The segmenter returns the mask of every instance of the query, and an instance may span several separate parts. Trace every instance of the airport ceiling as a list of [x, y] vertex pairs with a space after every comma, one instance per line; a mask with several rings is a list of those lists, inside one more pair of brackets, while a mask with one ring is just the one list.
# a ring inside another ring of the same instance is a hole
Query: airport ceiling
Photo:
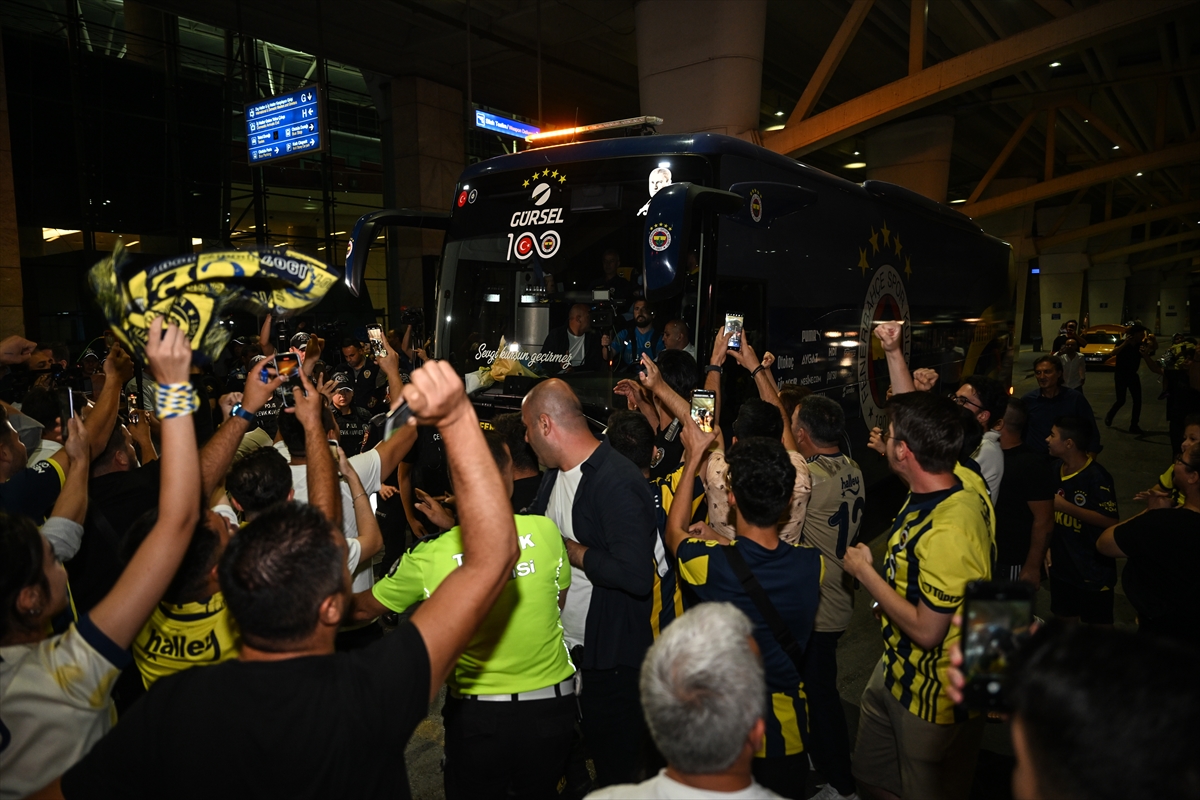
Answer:
[[[922, 67], [953, 67], [955, 57], [993, 44], [995, 68], [984, 77], [890, 119], [950, 113], [956, 121], [948, 197], [970, 213], [981, 180], [1027, 177], [1061, 193], [1033, 192], [1026, 196], [1045, 205], [1088, 204], [1103, 210], [1103, 219], [1134, 213], [1150, 216], [1144, 229], [1134, 228], [1133, 240], [1195, 234], [1173, 244], [1183, 252], [1200, 237], [1200, 215], [1191, 199], [1200, 178], [1200, 2], [1173, 0], [929, 0]], [[546, 128], [639, 115], [634, 0], [470, 0], [471, 95], [474, 102], [531, 118], [538, 118], [538, 47], [541, 52], [542, 118]], [[369, 86], [374, 76], [417, 75], [467, 90], [468, 0], [148, 0], [145, 5], [363, 69]], [[769, 147], [777, 124], [797, 125], [793, 111], [830, 47], [841, 36], [843, 56], [804, 118], [809, 119], [891, 84], [901, 86], [910, 72], [910, 1], [901, 0], [768, 0], [759, 131]], [[1047, 25], [1058, 24], [1066, 37], [1110, 11], [1140, 17], [1131, 24], [1059, 49], [1039, 63], [1020, 62], [1005, 51], [1007, 41], [1018, 47]], [[844, 166], [859, 161], [868, 128], [839, 139], [836, 126], [817, 148], [795, 150], [805, 162], [861, 182], [865, 171]], [[1144, 263], [1162, 252], [1138, 252]], [[1131, 158], [1129, 171], [1115, 164]], [[1055, 120], [1049, 145], [1046, 126]], [[1158, 4], [1164, 13], [1144, 13]]]

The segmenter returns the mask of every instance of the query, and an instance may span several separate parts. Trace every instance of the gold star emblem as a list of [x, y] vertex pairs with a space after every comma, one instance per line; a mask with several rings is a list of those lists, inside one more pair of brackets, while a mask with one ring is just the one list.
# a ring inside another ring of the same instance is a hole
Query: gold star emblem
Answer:
[[867, 261], [866, 248], [860, 250], [860, 258], [857, 266], [862, 270], [862, 274], [865, 275], [865, 272], [871, 268]]
[[548, 169], [544, 169], [542, 173], [543, 176], [547, 176], [549, 175], [549, 171]]
[[551, 176], [554, 177], [558, 177], [559, 174], [557, 170], [555, 170], [551, 172]]
[[560, 184], [565, 182], [566, 178], [565, 174], [564, 174], [559, 177], [559, 180]]
[[529, 185], [529, 180], [525, 180], [523, 183], [523, 187], [527, 188]]
[[894, 249], [895, 255], [899, 256], [902, 249], [902, 245], [900, 240], [898, 234], [897, 234], [894, 240]]
[[539, 176], [539, 173], [535, 171], [530, 179], [536, 181]]
[[872, 226], [872, 233], [869, 238], [869, 242], [873, 250], [873, 254], [878, 254], [878, 233]]
[[891, 231], [887, 228], [885, 220], [880, 232], [881, 232], [883, 236], [883, 241], [884, 245], [889, 244]]
[[910, 258], [906, 256], [905, 259], [905, 267], [904, 272], [907, 277], [911, 278], [912, 272], [911, 267], [911, 263]]

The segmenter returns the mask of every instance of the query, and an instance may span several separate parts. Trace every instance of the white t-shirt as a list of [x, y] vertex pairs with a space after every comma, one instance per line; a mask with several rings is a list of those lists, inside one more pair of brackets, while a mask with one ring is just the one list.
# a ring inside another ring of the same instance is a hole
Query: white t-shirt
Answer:
[[[352, 562], [350, 568], [353, 579], [352, 589], [355, 593], [372, 589], [374, 580], [371, 562], [359, 563], [360, 550], [357, 542], [358, 532], [349, 485], [343, 479], [340, 483], [342, 498], [342, 529], [351, 547]], [[359, 477], [368, 495], [379, 492], [381, 478], [381, 462], [378, 453], [373, 450], [348, 458]], [[308, 503], [306, 466], [291, 466], [293, 482], [294, 500]]]
[[731, 792], [707, 791], [689, 786], [669, 778], [664, 768], [654, 777], [639, 784], [626, 784], [609, 786], [595, 791], [586, 796], [585, 800], [781, 800], [781, 796], [752, 780], [750, 785], [744, 789]]
[[1004, 462], [1003, 451], [999, 443], [1000, 435], [999, 431], [992, 430], [984, 434], [979, 449], [973, 456], [980, 468], [983, 477], [988, 487], [993, 506], [997, 502], [1004, 469]]
[[1077, 390], [1084, 382], [1086, 375], [1085, 359], [1077, 353], [1069, 357], [1063, 353], [1059, 355], [1064, 367], [1063, 381], [1065, 386]]
[[[582, 569], [573, 569], [571, 586], [561, 616], [564, 633], [569, 648], [584, 644], [586, 622], [592, 594], [592, 584]], [[555, 522], [564, 536], [574, 541], [578, 541], [573, 531], [573, 508], [575, 496], [582, 477], [582, 463], [569, 471], [560, 471], [550, 495], [545, 515]]]
[[28, 455], [26, 467], [32, 467], [42, 461], [47, 461], [56, 453], [64, 447], [61, 443], [46, 439], [40, 439], [37, 448]]
[[0, 695], [3, 699], [2, 718], [8, 735], [0, 755], [0, 800], [23, 797], [43, 787], [80, 760], [116, 723], [116, 710], [111, 698], [111, 689], [121, 670], [109, 658], [125, 664], [129, 656], [95, 627], [85, 615], [79, 626], [73, 624], [65, 633], [36, 643], [0, 647]]
[[570, 365], [576, 367], [582, 366], [585, 360], [586, 354], [585, 345], [586, 337], [573, 335], [568, 330], [569, 352], [569, 357]]

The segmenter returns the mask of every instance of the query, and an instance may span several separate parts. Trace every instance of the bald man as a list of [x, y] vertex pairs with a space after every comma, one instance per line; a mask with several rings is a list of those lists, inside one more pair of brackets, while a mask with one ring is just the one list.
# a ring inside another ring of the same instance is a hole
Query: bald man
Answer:
[[641, 662], [652, 640], [651, 619], [656, 511], [649, 487], [636, 465], [591, 433], [576, 395], [564, 381], [553, 379], [538, 384], [525, 398], [521, 409], [528, 442], [546, 469], [538, 495], [528, 513], [549, 516], [561, 529], [574, 574], [562, 616], [565, 639], [583, 679], [580, 701], [584, 737], [595, 766], [597, 786], [639, 781], [639, 760], [646, 731], [641, 710], [638, 683]]
[[580, 303], [571, 307], [566, 325], [550, 331], [543, 344], [542, 351], [557, 354], [563, 358], [558, 362], [548, 362], [551, 371], [584, 370], [599, 370], [606, 364], [602, 356], [602, 345], [607, 347], [608, 341], [602, 342], [602, 337], [591, 328], [591, 311], [588, 305]]
[[663, 350], [683, 350], [694, 358], [696, 357], [695, 347], [690, 341], [689, 329], [686, 323], [681, 320], [675, 319], [668, 322], [664, 327], [662, 338]]

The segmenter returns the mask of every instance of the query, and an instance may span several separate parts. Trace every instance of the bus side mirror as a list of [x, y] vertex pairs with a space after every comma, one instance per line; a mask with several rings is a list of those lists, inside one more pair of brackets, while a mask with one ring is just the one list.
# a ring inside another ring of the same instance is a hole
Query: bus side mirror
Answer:
[[763, 227], [769, 229], [773, 223], [785, 217], [817, 202], [818, 196], [817, 191], [796, 185], [773, 182], [754, 181], [735, 183], [729, 187], [729, 191], [739, 194], [745, 199], [745, 203], [737, 214], [732, 217], [733, 221], [742, 225]]
[[413, 209], [389, 209], [369, 213], [362, 216], [356, 222], [349, 241], [345, 261], [344, 282], [351, 294], [357, 298], [360, 294], [369, 248], [382, 229], [391, 226], [426, 228], [448, 230], [450, 219], [450, 213], [429, 212]]
[[659, 190], [651, 200], [644, 229], [644, 277], [646, 298], [652, 301], [670, 297], [682, 290], [691, 269], [688, 250], [695, 211], [706, 210], [719, 214], [735, 213], [742, 205], [745, 199], [739, 194], [684, 182], [671, 184]]

